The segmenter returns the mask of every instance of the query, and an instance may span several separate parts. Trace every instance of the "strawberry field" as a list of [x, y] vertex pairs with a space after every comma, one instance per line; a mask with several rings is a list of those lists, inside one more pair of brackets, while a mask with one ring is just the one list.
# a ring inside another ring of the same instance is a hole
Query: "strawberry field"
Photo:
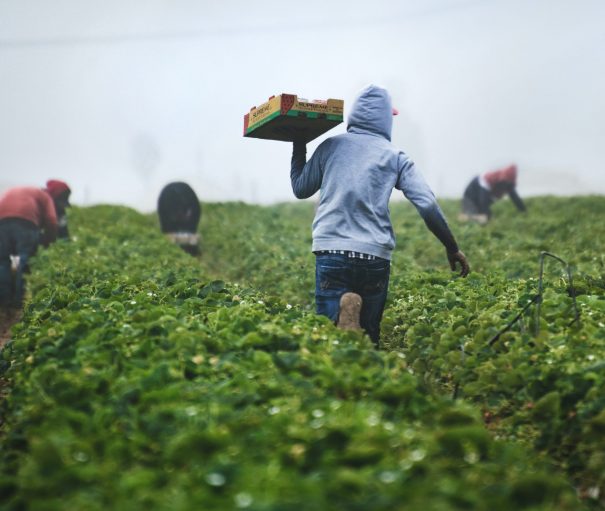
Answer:
[[[376, 352], [363, 334], [337, 330], [327, 319], [313, 314], [314, 262], [310, 249], [311, 202], [264, 207], [235, 203], [203, 204], [201, 257], [191, 258], [159, 233], [157, 218], [120, 207], [99, 206], [69, 211], [73, 242], [61, 242], [37, 254], [28, 283], [30, 294], [21, 319], [0, 355], [0, 508], [14, 510], [289, 510], [605, 510], [605, 224], [605, 197], [529, 198], [529, 215], [518, 215], [505, 200], [494, 208], [494, 221], [484, 227], [456, 223], [457, 201], [442, 203], [461, 247], [469, 258], [473, 272], [464, 280], [448, 270], [444, 251], [407, 203], [393, 203], [392, 214], [399, 245], [394, 254], [390, 292], [382, 327], [382, 349]], [[573, 284], [558, 261], [546, 259], [540, 316], [536, 314], [540, 252], [554, 253], [572, 265]], [[574, 296], [581, 316], [574, 322]]]

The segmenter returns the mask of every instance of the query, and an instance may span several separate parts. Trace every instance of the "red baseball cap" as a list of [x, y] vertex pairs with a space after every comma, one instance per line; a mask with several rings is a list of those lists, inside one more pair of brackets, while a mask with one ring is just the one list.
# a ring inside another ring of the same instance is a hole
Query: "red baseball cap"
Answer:
[[48, 180], [46, 183], [46, 190], [53, 199], [57, 199], [60, 196], [66, 192], [72, 193], [69, 187], [65, 182], [58, 180]]

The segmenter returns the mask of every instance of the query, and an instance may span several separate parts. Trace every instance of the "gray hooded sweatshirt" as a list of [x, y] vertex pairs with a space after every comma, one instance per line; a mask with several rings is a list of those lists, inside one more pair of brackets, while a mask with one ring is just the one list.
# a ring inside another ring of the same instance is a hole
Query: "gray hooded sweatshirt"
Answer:
[[291, 181], [294, 195], [301, 199], [309, 197], [320, 190], [319, 202], [312, 228], [312, 251], [341, 250], [360, 252], [390, 260], [395, 241], [388, 204], [393, 187], [401, 191], [416, 208], [429, 228], [440, 240], [450, 253], [456, 252], [458, 247], [432, 192], [410, 158], [391, 144], [392, 114], [391, 100], [387, 90], [371, 85], [362, 91], [353, 106], [348, 119], [347, 133], [326, 139], [316, 150], [310, 160], [306, 163], [306, 143], [294, 142], [291, 170]]

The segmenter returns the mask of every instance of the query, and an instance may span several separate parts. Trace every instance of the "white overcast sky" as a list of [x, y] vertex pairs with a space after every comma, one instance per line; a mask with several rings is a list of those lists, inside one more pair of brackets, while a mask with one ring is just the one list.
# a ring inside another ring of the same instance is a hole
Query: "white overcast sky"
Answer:
[[[162, 186], [172, 180], [188, 180], [203, 201], [236, 200], [259, 203], [293, 200], [289, 181], [290, 143], [242, 138], [243, 114], [272, 95], [288, 92], [312, 99], [344, 98], [346, 114], [358, 90], [370, 82], [388, 87], [401, 114], [394, 121], [393, 142], [414, 159], [439, 197], [459, 197], [468, 181], [479, 172], [517, 162], [520, 195], [605, 193], [605, 0], [359, 0], [289, 2], [269, 0], [0, 0], [0, 189], [19, 184], [43, 185], [47, 178], [65, 179], [71, 185], [75, 204], [120, 203], [151, 211]], [[343, 124], [328, 134], [344, 132]], [[308, 147], [313, 150], [322, 137]]]

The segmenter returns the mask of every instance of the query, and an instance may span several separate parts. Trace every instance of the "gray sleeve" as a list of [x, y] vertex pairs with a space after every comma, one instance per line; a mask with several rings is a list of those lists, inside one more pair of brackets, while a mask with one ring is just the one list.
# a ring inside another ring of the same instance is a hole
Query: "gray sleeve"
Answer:
[[404, 153], [400, 153], [399, 158], [399, 176], [396, 184], [396, 188], [402, 191], [405, 197], [414, 205], [421, 215], [423, 211], [431, 208], [436, 202], [435, 196], [422, 175], [417, 169], [413, 161], [407, 157]]
[[293, 142], [293, 151], [291, 163], [291, 173], [290, 173], [292, 189], [296, 198], [303, 199], [311, 196], [318, 191], [321, 185], [323, 175], [320, 160], [320, 148], [318, 148], [308, 162], [306, 160], [306, 142]]
[[430, 231], [434, 234], [450, 253], [456, 253], [459, 249], [457, 243], [448, 225], [444, 215], [432, 191], [422, 175], [416, 168], [414, 163], [402, 153], [400, 156], [399, 178], [395, 187], [402, 191], [404, 195], [415, 207]]

